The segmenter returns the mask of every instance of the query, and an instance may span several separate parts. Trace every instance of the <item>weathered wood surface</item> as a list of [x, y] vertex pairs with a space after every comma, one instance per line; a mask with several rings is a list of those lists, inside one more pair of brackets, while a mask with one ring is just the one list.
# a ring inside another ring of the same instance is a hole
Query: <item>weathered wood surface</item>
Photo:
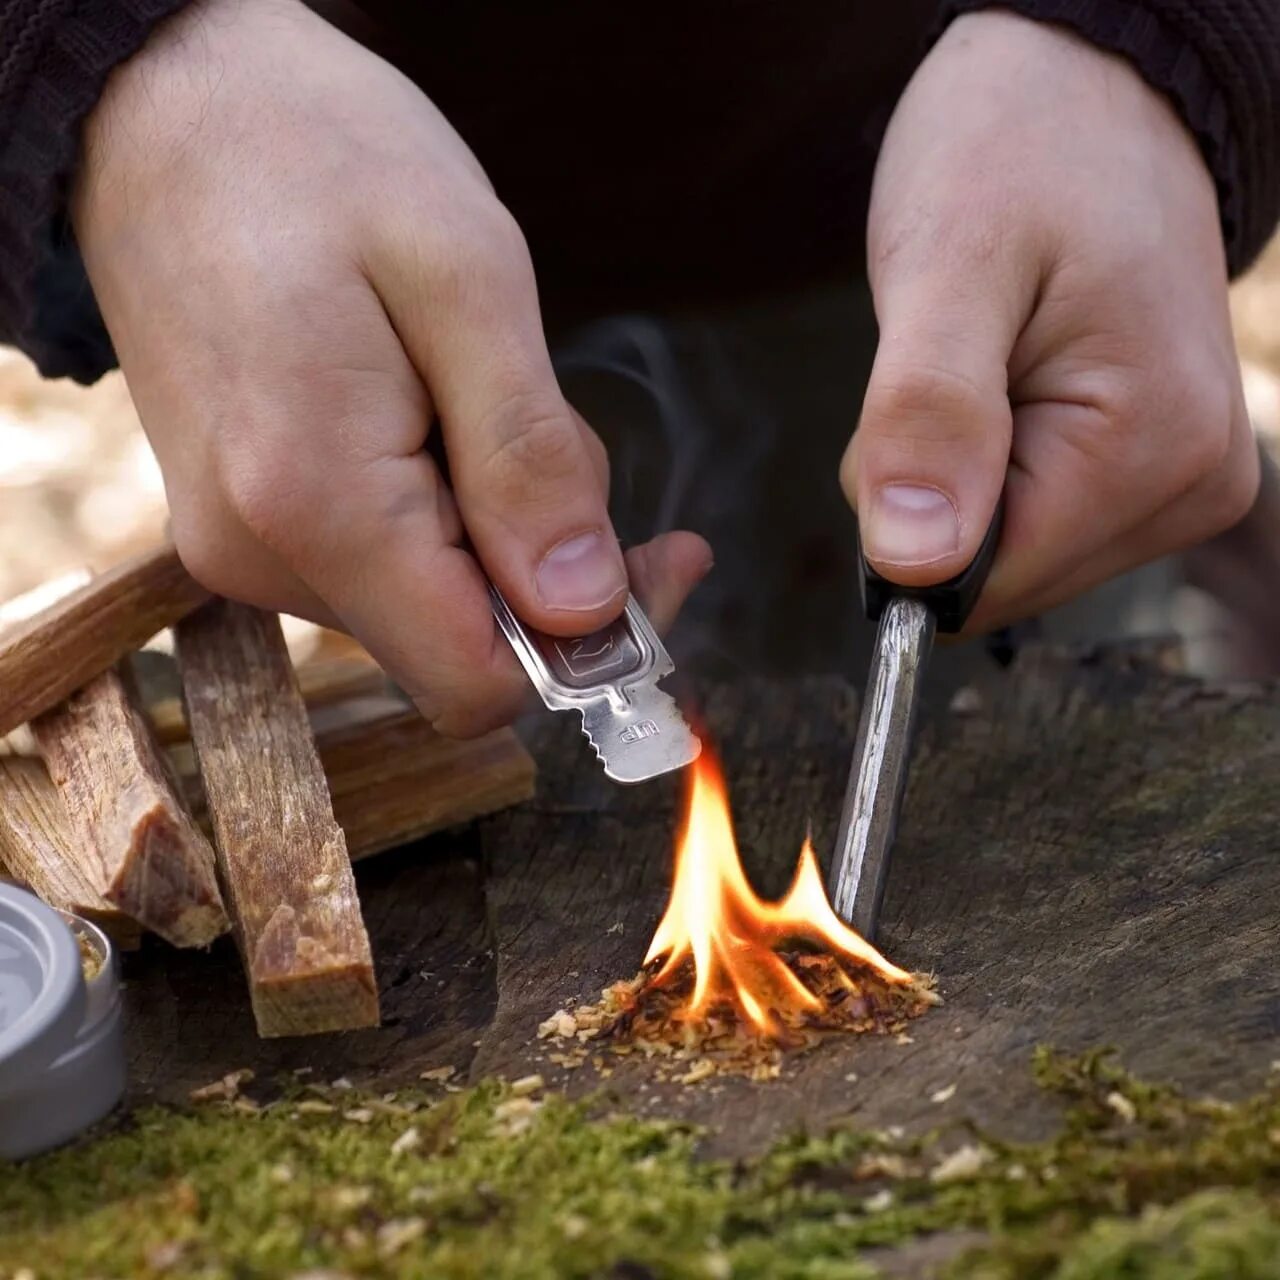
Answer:
[[31, 721], [31, 730], [66, 810], [70, 839], [66, 848], [83, 875], [108, 903], [176, 946], [204, 947], [230, 927], [217, 882], [213, 850], [177, 794], [169, 771], [131, 687], [115, 667], [93, 678], [63, 703]]
[[[858, 1123], [932, 1126], [969, 1117], [1010, 1136], [1040, 1132], [1054, 1119], [1029, 1079], [1028, 1054], [1041, 1041], [1072, 1049], [1112, 1042], [1138, 1071], [1223, 1095], [1255, 1088], [1278, 1053], [1280, 972], [1274, 962], [1280, 859], [1280, 691], [1214, 689], [1115, 659], [1069, 659], [1026, 653], [1010, 674], [995, 674], [968, 715], [935, 713], [923, 727], [887, 896], [882, 945], [898, 963], [935, 971], [947, 1003], [914, 1024], [910, 1045], [864, 1038], [832, 1042], [799, 1061], [791, 1078], [762, 1084], [720, 1079], [718, 1088], [655, 1086], [639, 1068], [619, 1069], [606, 1086], [619, 1101], [707, 1124], [713, 1150], [750, 1151], [781, 1133], [850, 1116]], [[385, 1029], [280, 1048], [256, 1043], [228, 971], [180, 957], [176, 966], [130, 957], [130, 1041], [137, 1088], [174, 1096], [231, 1068], [313, 1067], [317, 1074], [396, 1083], [448, 1061], [478, 1076], [541, 1069], [551, 1083], [563, 1080], [531, 1043], [538, 1022], [571, 996], [587, 997], [637, 967], [665, 900], [676, 814], [674, 787], [617, 788], [604, 780], [568, 716], [540, 722], [533, 740], [541, 777], [537, 801], [361, 868], [360, 878], [389, 1024]], [[820, 852], [834, 837], [855, 723], [855, 697], [838, 681], [726, 686], [713, 692], [706, 714], [723, 751], [740, 840], [753, 880], [762, 892], [784, 888], [809, 820]], [[573, 1090], [601, 1084], [588, 1066], [567, 1077]], [[940, 1106], [929, 1095], [952, 1083], [956, 1093]]]
[[5, 629], [0, 639], [0, 736], [55, 705], [209, 598], [183, 567], [172, 545], [166, 545], [135, 556], [64, 596], [30, 618]]
[[120, 947], [132, 950], [140, 944], [142, 927], [101, 896], [81, 867], [80, 853], [63, 803], [41, 759], [12, 756], [0, 758], [0, 870], [34, 890], [45, 902], [95, 921]]
[[276, 616], [217, 599], [177, 626], [177, 649], [190, 730], [208, 801], [221, 873], [243, 958], [258, 1031], [265, 1036], [301, 1035], [377, 1024], [378, 1002], [371, 957], [342, 830], [336, 822], [305, 707]]

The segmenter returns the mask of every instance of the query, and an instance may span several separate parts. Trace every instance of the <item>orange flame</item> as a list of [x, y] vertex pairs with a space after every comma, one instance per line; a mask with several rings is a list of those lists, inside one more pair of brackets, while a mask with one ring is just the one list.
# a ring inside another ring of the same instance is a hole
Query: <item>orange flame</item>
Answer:
[[711, 752], [706, 747], [692, 768], [686, 818], [677, 849], [674, 881], [668, 907], [651, 942], [645, 964], [666, 958], [652, 982], [661, 985], [688, 959], [692, 961], [696, 981], [683, 1017], [704, 1018], [714, 1004], [728, 1000], [762, 1035], [777, 1033], [779, 1011], [818, 1011], [820, 1003], [777, 953], [776, 946], [787, 941], [810, 942], [842, 959], [873, 968], [882, 978], [895, 983], [911, 983], [911, 975], [886, 960], [875, 948], [842, 922], [829, 905], [811, 842], [806, 838], [792, 885], [780, 900], [766, 903], [755, 894], [744, 874], [734, 837], [724, 781]]

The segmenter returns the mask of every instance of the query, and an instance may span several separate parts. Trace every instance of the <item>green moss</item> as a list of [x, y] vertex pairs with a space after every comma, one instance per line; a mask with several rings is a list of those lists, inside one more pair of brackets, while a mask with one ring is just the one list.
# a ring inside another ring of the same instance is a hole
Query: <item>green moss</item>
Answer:
[[[316, 1114], [286, 1101], [253, 1115], [215, 1104], [187, 1113], [154, 1110], [138, 1114], [126, 1128], [0, 1174], [0, 1257], [12, 1268], [27, 1266], [40, 1278], [163, 1274], [242, 1279], [331, 1266], [361, 1277], [588, 1277], [628, 1263], [619, 1275], [778, 1277], [782, 1280], [865, 1280], [869, 1268], [836, 1258], [830, 1225], [752, 1205], [728, 1166], [694, 1159], [695, 1135], [676, 1125], [619, 1117], [588, 1118], [584, 1109], [553, 1095], [527, 1114], [528, 1099], [508, 1099], [500, 1086], [491, 1085], [441, 1099], [399, 1098], [394, 1105], [412, 1114], [371, 1110], [370, 1101], [347, 1091], [326, 1098], [337, 1110]], [[775, 1222], [780, 1230], [772, 1240], [762, 1230]]]
[[998, 1249], [965, 1261], [962, 1272], [970, 1280], [1017, 1280], [1028, 1275], [1043, 1275], [1055, 1280], [1274, 1280], [1280, 1273], [1280, 1221], [1274, 1208], [1251, 1191], [1213, 1189], [1193, 1194], [1169, 1206], [1149, 1206], [1136, 1218], [1101, 1218], [1072, 1238], [1048, 1245], [1032, 1236], [1004, 1241]]
[[536, 1102], [494, 1082], [458, 1094], [402, 1095], [390, 1103], [345, 1091], [286, 1097], [254, 1113], [225, 1104], [141, 1112], [85, 1144], [0, 1173], [0, 1275], [27, 1267], [40, 1280], [160, 1276], [245, 1280], [324, 1269], [359, 1277], [673, 1277], [864, 1280], [874, 1273], [867, 1251], [948, 1230], [982, 1233], [983, 1245], [952, 1261], [952, 1275], [985, 1280], [1221, 1280], [1280, 1276], [1280, 1089], [1231, 1106], [1132, 1080], [1101, 1053], [1067, 1060], [1040, 1053], [1034, 1066], [1041, 1084], [1068, 1104], [1061, 1132], [1050, 1142], [1010, 1146], [970, 1133], [974, 1159], [941, 1165], [957, 1133], [906, 1139], [851, 1130], [784, 1142], [753, 1163], [732, 1165], [698, 1158], [696, 1133], [677, 1124], [614, 1115], [552, 1095]]

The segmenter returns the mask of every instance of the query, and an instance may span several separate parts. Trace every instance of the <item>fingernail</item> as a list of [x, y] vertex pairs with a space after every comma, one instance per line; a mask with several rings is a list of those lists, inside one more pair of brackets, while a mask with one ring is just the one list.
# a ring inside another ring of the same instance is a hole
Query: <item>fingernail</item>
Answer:
[[536, 575], [537, 591], [542, 604], [548, 608], [575, 611], [591, 611], [606, 604], [627, 587], [626, 571], [616, 541], [597, 529], [570, 538], [554, 547], [542, 560]]
[[924, 486], [896, 483], [884, 486], [877, 491], [862, 526], [863, 549], [868, 558], [879, 563], [904, 566], [924, 565], [948, 556], [958, 550], [960, 535], [959, 519], [952, 501], [939, 490]]

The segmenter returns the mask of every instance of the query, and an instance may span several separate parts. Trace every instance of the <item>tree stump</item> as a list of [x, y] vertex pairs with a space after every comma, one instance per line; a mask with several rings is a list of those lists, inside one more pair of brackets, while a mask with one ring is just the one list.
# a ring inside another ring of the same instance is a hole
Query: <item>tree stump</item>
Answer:
[[[1280, 982], [1274, 959], [1280, 884], [1280, 690], [1206, 687], [1115, 650], [1081, 655], [1032, 650], [965, 700], [963, 713], [935, 709], [922, 726], [890, 879], [880, 945], [900, 965], [935, 972], [945, 1003], [912, 1025], [910, 1044], [863, 1036], [831, 1041], [792, 1062], [781, 1080], [757, 1083], [721, 1077], [713, 1087], [656, 1085], [640, 1063], [621, 1064], [605, 1085], [622, 1103], [706, 1124], [711, 1151], [756, 1151], [781, 1134], [851, 1116], [861, 1125], [936, 1126], [965, 1116], [1006, 1137], [1036, 1137], [1055, 1120], [1027, 1072], [1032, 1046], [1046, 1041], [1067, 1050], [1112, 1043], [1136, 1072], [1224, 1096], [1255, 1089], [1278, 1050]], [[297, 1069], [390, 1086], [447, 1063], [471, 1078], [536, 1070], [574, 1092], [601, 1086], [590, 1064], [568, 1074], [546, 1064], [536, 1025], [572, 997], [595, 999], [603, 985], [636, 972], [666, 899], [678, 811], [678, 788], [661, 782], [627, 790], [605, 780], [569, 717], [541, 719], [528, 737], [540, 767], [537, 799], [457, 832], [435, 837], [356, 870], [384, 1005], [384, 1027], [308, 1042], [259, 1042], [238, 973], [225, 945], [201, 958], [153, 946], [126, 960], [134, 1093], [176, 1097], [232, 1068]], [[709, 691], [705, 715], [724, 760], [739, 841], [752, 883], [766, 895], [785, 888], [808, 824], [824, 857], [835, 835], [856, 721], [856, 695], [840, 680], [725, 685]], [[945, 1103], [930, 1097], [955, 1084]]]

